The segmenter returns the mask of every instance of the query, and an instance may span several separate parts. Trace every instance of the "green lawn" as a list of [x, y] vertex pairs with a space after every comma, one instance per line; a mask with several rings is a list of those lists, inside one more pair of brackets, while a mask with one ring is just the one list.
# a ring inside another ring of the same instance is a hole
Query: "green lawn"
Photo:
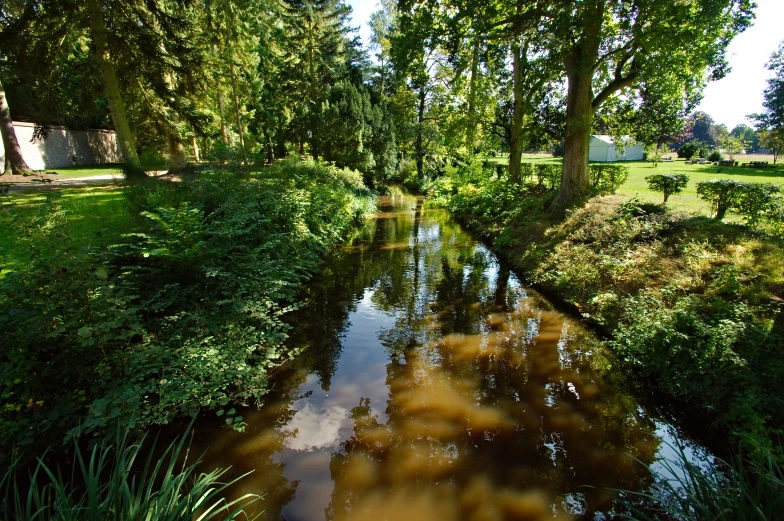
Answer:
[[[618, 191], [619, 194], [636, 197], [645, 202], [661, 203], [663, 198], [662, 194], [650, 191], [644, 178], [649, 175], [657, 173], [669, 173], [686, 174], [689, 178], [689, 183], [682, 193], [670, 197], [667, 206], [702, 215], [710, 215], [710, 206], [696, 196], [696, 183], [712, 179], [725, 178], [751, 182], [780, 184], [784, 189], [784, 167], [778, 164], [776, 168], [762, 169], [752, 169], [740, 167], [721, 167], [710, 165], [685, 164], [685, 160], [677, 159], [671, 163], [661, 163], [655, 168], [651, 163], [640, 161], [618, 163], [628, 166], [630, 170], [629, 179]], [[543, 154], [523, 154], [523, 161], [560, 164], [562, 159]], [[739, 156], [735, 157], [740, 163], [750, 160], [767, 160], [763, 158]], [[489, 159], [502, 164], [508, 164], [508, 156]]]
[[[30, 191], [0, 197], [0, 229], [18, 231], [18, 224], [23, 223], [29, 229], [46, 230], [47, 242], [38, 245], [43, 255], [71, 255], [104, 247], [115, 242], [119, 235], [131, 231], [136, 223], [123, 189], [85, 187], [52, 191]], [[0, 275], [16, 264], [29, 261], [29, 251], [24, 238], [16, 233], [1, 233], [0, 238]], [[47, 198], [62, 208], [62, 215], [53, 220], [51, 210], [46, 207]]]
[[92, 177], [97, 176], [122, 174], [122, 169], [120, 164], [103, 164], [100, 165], [65, 167], [45, 170], [45, 172], [51, 174], [55, 173], [64, 178], [69, 178]]

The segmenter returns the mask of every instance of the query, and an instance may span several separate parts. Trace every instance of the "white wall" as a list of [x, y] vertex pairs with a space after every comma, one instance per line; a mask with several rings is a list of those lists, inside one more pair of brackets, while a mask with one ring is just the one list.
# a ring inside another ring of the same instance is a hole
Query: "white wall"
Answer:
[[[21, 148], [22, 154], [29, 167], [34, 170], [40, 170], [79, 165], [87, 165], [120, 162], [121, 158], [114, 131], [100, 130], [70, 130], [60, 127], [51, 127], [46, 140], [31, 143], [35, 124], [23, 122], [13, 122], [16, 136]], [[4, 148], [0, 146], [0, 168], [4, 162]]]
[[608, 161], [608, 155], [610, 150], [610, 146], [602, 141], [598, 140], [592, 139], [589, 148], [589, 161], [602, 162]]
[[618, 155], [615, 144], [609, 144], [601, 140], [592, 138], [589, 150], [589, 161], [602, 162], [627, 161], [643, 160], [643, 146], [639, 145], [627, 146], [623, 154]]

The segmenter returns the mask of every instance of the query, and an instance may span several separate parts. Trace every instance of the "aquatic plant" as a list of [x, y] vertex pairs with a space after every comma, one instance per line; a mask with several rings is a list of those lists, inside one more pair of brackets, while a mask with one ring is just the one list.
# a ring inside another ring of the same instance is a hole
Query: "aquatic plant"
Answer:
[[[132, 443], [128, 430], [118, 431], [113, 440], [101, 442], [88, 451], [83, 449], [78, 439], [74, 439], [74, 460], [70, 472], [63, 473], [61, 468], [48, 465], [42, 455], [27, 476], [22, 476], [23, 472], [15, 463], [0, 480], [0, 518], [22, 521], [116, 521], [124, 520], [153, 521], [196, 520], [198, 521], [248, 519], [244, 510], [261, 497], [254, 494], [246, 494], [230, 501], [223, 498], [223, 492], [244, 478], [248, 473], [228, 481], [221, 481], [230, 469], [218, 469], [208, 472], [197, 472], [198, 459], [189, 463], [189, 429], [184, 435], [167, 446], [162, 454], [156, 450], [155, 443], [150, 447], [145, 444], [146, 436]], [[147, 453], [142, 470], [138, 470], [137, 461], [143, 452]]]

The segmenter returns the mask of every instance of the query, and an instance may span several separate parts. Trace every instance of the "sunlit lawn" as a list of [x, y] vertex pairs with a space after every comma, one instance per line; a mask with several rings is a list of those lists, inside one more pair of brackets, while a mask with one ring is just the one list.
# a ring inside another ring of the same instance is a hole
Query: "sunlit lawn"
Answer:
[[31, 226], [42, 226], [48, 211], [46, 206], [47, 196], [65, 211], [65, 223], [63, 227], [48, 234], [46, 243], [40, 245], [42, 255], [55, 255], [76, 254], [106, 247], [116, 241], [120, 234], [130, 232], [136, 223], [123, 188], [86, 188], [31, 191], [0, 197], [0, 241], [0, 275], [18, 263], [30, 262], [29, 254], [24, 244], [24, 238], [19, 236], [14, 221], [25, 220]]
[[[619, 194], [636, 197], [645, 202], [662, 203], [662, 194], [650, 191], [647, 187], [646, 176], [657, 173], [671, 173], [684, 174], [689, 177], [689, 184], [682, 193], [670, 197], [667, 204], [671, 207], [703, 215], [710, 215], [710, 206], [696, 196], [696, 187], [698, 182], [722, 178], [751, 182], [780, 184], [784, 190], [784, 167], [777, 164], [776, 168], [754, 169], [740, 167], [722, 167], [710, 165], [686, 164], [684, 159], [676, 159], [671, 163], [660, 163], [656, 168], [650, 163], [641, 161], [619, 163], [630, 167], [629, 180], [618, 190]], [[528, 162], [541, 162], [555, 164], [561, 164], [561, 159], [545, 154], [525, 154], [522, 160]], [[735, 159], [740, 163], [751, 161], [773, 161], [767, 156], [756, 156], [738, 155]], [[508, 164], [508, 156], [490, 159], [503, 164]]]
[[101, 164], [103, 165], [80, 166], [56, 168], [46, 170], [46, 173], [52, 174], [54, 173], [63, 178], [70, 178], [91, 177], [109, 175], [115, 175], [122, 174], [121, 164]]

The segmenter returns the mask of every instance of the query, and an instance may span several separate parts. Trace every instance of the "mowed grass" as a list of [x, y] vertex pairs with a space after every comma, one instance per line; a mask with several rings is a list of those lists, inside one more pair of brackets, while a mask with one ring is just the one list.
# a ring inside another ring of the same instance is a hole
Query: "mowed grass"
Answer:
[[[124, 188], [95, 188], [85, 187], [72, 189], [29, 191], [0, 197], [0, 250], [0, 277], [15, 266], [30, 261], [30, 246], [25, 231], [47, 230], [47, 241], [35, 245], [40, 255], [64, 258], [102, 249], [116, 241], [121, 234], [131, 232], [136, 226], [136, 217], [133, 213]], [[56, 219], [52, 214], [60, 209]]]
[[49, 174], [55, 174], [65, 179], [73, 178], [92, 177], [108, 175], [122, 175], [122, 164], [101, 164], [103, 165], [80, 166], [56, 168], [44, 170]]
[[[659, 163], [657, 167], [646, 161], [618, 162], [630, 168], [629, 177], [626, 183], [619, 188], [618, 194], [637, 198], [644, 202], [661, 203], [663, 199], [662, 194], [649, 190], [644, 177], [654, 174], [686, 174], [690, 180], [682, 193], [669, 197], [668, 207], [705, 216], [711, 215], [710, 205], [698, 198], [696, 191], [698, 183], [712, 179], [730, 179], [749, 182], [779, 184], [784, 190], [784, 167], [778, 163], [775, 168], [755, 169], [740, 167], [722, 167], [711, 165], [686, 164], [685, 160], [676, 158], [673, 162]], [[523, 154], [523, 162], [560, 164], [562, 159], [546, 154]], [[750, 161], [768, 161], [772, 167], [772, 156], [756, 155], [738, 155], [734, 158], [741, 164]], [[500, 164], [508, 164], [508, 156], [489, 159]]]

